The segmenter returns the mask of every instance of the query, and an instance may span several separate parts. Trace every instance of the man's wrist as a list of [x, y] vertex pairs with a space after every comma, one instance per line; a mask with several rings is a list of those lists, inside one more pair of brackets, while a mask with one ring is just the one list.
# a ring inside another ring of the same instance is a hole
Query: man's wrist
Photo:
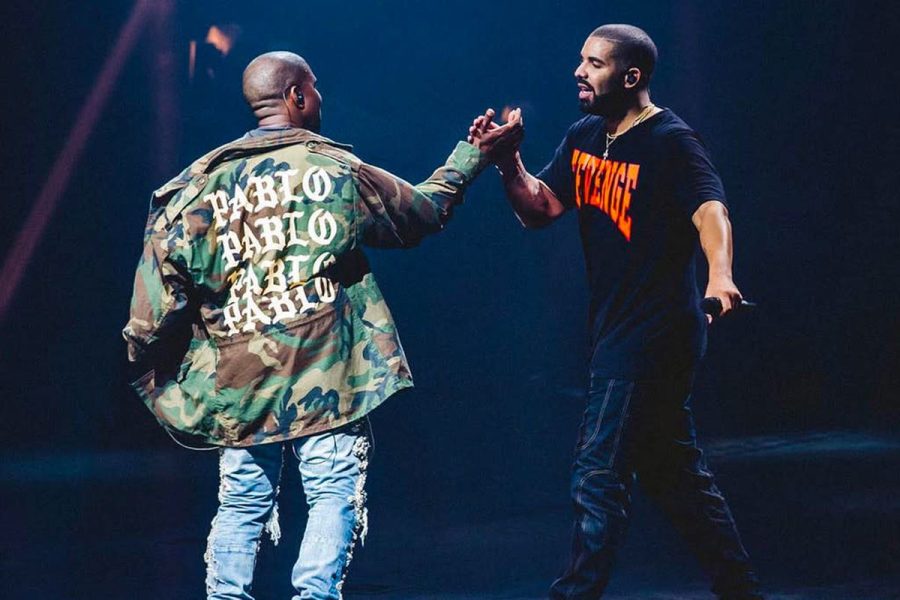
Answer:
[[448, 158], [445, 165], [454, 168], [463, 173], [467, 180], [470, 181], [476, 177], [490, 162], [487, 156], [479, 147], [461, 140]]
[[517, 152], [514, 154], [502, 157], [495, 161], [496, 166], [505, 180], [512, 180], [519, 176], [521, 172], [521, 163]]

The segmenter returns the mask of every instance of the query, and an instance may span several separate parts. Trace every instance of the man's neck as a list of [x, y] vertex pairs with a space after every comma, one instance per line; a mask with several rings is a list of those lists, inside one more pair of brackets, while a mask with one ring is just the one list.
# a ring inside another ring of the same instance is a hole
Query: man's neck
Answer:
[[[607, 118], [606, 124], [607, 130], [610, 135], [618, 135], [624, 132], [631, 127], [635, 120], [651, 106], [650, 96], [648, 90], [643, 90], [635, 96], [634, 100], [620, 116], [611, 116]], [[654, 107], [648, 116], [659, 110]]]
[[291, 121], [287, 116], [281, 115], [270, 115], [259, 119], [258, 120], [258, 128], [266, 128], [270, 129], [285, 128], [299, 128], [299, 126], [291, 122]]

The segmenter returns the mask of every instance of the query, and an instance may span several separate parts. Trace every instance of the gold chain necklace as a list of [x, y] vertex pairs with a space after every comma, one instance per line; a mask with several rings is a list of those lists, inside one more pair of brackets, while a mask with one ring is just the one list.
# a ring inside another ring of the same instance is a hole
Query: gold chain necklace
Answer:
[[603, 154], [603, 159], [608, 161], [608, 155], [610, 146], [617, 138], [626, 133], [632, 128], [644, 121], [656, 106], [651, 103], [641, 111], [641, 112], [627, 129], [621, 133], [612, 135], [606, 132], [606, 141], [605, 150]]

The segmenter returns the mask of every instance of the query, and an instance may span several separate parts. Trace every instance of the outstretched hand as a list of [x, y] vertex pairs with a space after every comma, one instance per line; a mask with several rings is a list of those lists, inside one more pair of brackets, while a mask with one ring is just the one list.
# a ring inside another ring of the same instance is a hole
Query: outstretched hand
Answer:
[[512, 110], [509, 114], [507, 123], [500, 125], [494, 122], [495, 111], [489, 108], [484, 114], [474, 119], [469, 131], [467, 141], [486, 155], [493, 162], [500, 162], [514, 158], [524, 136], [524, 125], [521, 115], [521, 109]]

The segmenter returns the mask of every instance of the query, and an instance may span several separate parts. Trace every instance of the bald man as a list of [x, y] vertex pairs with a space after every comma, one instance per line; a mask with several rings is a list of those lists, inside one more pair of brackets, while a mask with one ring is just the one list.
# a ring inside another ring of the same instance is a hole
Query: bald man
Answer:
[[471, 144], [460, 141], [445, 163], [416, 187], [355, 157], [347, 147], [319, 135], [322, 101], [313, 71], [301, 57], [285, 51], [257, 56], [245, 70], [242, 89], [259, 125], [241, 138], [209, 152], [153, 194], [144, 247], [136, 275], [130, 320], [124, 331], [130, 359], [143, 375], [133, 385], [164, 428], [220, 447], [219, 509], [212, 523], [206, 554], [208, 599], [250, 599], [256, 555], [264, 530], [278, 542], [277, 498], [284, 448], [297, 458], [309, 509], [308, 522], [291, 577], [296, 599], [340, 599], [341, 588], [355, 544], [366, 536], [367, 524], [365, 480], [371, 446], [368, 414], [393, 394], [414, 384], [391, 314], [367, 264], [361, 245], [394, 248], [414, 247], [425, 235], [442, 230], [469, 184], [499, 151], [515, 146], [522, 136], [521, 124], [494, 129]]

